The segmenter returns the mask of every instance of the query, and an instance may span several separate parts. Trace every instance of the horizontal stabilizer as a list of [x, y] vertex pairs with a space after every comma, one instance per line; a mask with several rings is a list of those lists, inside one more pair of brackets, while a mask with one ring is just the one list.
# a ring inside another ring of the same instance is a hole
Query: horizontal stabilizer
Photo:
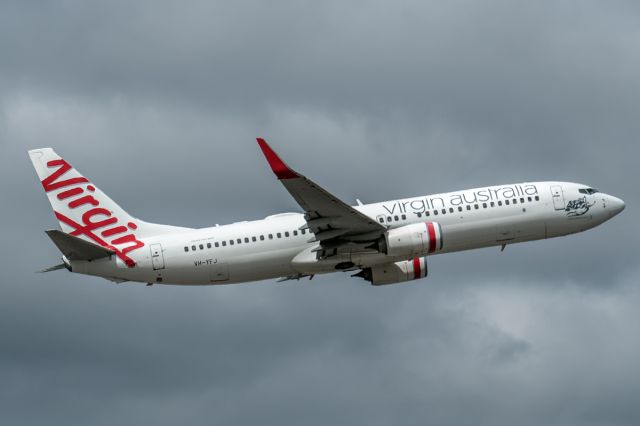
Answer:
[[86, 241], [82, 239], [63, 232], [59, 230], [46, 230], [47, 234], [58, 248], [65, 256], [68, 260], [86, 260], [88, 261], [108, 257], [116, 253], [111, 250]]
[[65, 269], [66, 267], [67, 266], [63, 263], [61, 264], [60, 264], [43, 269], [39, 271], [36, 272], [40, 273], [44, 273], [62, 269]]

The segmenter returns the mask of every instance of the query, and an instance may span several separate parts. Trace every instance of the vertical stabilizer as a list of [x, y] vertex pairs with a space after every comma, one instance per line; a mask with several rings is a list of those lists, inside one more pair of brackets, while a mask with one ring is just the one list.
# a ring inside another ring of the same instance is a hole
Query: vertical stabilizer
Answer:
[[42, 148], [29, 151], [29, 155], [62, 230], [66, 233], [114, 251], [118, 258], [128, 266], [133, 267], [136, 263], [132, 256], [145, 245], [143, 238], [151, 236], [175, 232], [186, 229], [177, 227], [147, 223], [134, 218], [50, 148]]

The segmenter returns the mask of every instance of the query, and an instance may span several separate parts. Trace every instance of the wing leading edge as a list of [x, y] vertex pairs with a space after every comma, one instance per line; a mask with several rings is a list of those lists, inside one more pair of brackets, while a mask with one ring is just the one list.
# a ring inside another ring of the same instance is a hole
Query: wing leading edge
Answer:
[[257, 141], [269, 165], [276, 176], [305, 212], [305, 219], [308, 227], [314, 234], [314, 238], [310, 242], [316, 241], [320, 243], [316, 251], [320, 252], [320, 257], [326, 257], [335, 254], [336, 250], [349, 246], [371, 249], [375, 249], [375, 242], [383, 235], [386, 230], [384, 226], [345, 203], [309, 179], [291, 169], [273, 150], [264, 139], [258, 137]]

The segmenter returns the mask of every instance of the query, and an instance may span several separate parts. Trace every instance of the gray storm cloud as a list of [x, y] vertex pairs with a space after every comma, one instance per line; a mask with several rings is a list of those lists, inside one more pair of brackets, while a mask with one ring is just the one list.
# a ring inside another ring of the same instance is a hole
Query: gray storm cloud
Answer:
[[[639, 147], [640, 10], [634, 2], [351, 2], [16, 2], [0, 4], [0, 167], [2, 252], [0, 296], [0, 417], [6, 424], [339, 424], [634, 425], [639, 423], [639, 302], [636, 215]], [[42, 231], [57, 226], [25, 150], [50, 145], [134, 215], [149, 221], [201, 227], [299, 209], [273, 177], [255, 144], [255, 136], [266, 137], [288, 163], [346, 201], [372, 201], [517, 181], [553, 179], [583, 182], [625, 199], [627, 211], [588, 233], [547, 241], [433, 257], [426, 281], [375, 289], [342, 273], [294, 283], [265, 282], [225, 287], [190, 288], [112, 284], [103, 280], [60, 272], [41, 275], [32, 272], [57, 262], [59, 254]]]

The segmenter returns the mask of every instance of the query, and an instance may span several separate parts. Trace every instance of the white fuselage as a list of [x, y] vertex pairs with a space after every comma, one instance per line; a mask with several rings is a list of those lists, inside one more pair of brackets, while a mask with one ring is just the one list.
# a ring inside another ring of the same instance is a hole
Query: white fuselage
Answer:
[[[144, 247], [130, 253], [136, 263], [135, 267], [129, 267], [116, 257], [87, 261], [70, 261], [72, 271], [118, 280], [154, 283], [203, 285], [236, 283], [282, 277], [292, 277], [335, 272], [337, 264], [352, 263], [356, 269], [407, 259], [370, 250], [350, 250], [318, 261], [313, 250], [319, 243], [310, 241], [314, 236], [305, 227], [306, 223], [303, 215], [298, 213], [285, 213], [257, 220], [194, 230], [189, 230], [143, 239]], [[563, 182], [534, 182], [481, 188], [357, 206], [355, 209], [391, 229], [421, 222], [438, 222], [442, 236], [442, 248], [435, 253], [444, 253], [555, 237], [580, 232], [599, 225], [621, 211], [625, 204], [617, 198], [603, 193], [584, 193], [585, 185]]]

